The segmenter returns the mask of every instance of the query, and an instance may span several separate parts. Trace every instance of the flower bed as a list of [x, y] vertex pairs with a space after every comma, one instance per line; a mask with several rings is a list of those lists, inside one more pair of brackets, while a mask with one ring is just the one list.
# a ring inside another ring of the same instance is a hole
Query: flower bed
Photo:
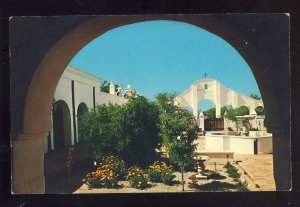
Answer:
[[173, 168], [172, 166], [168, 166], [166, 163], [157, 161], [152, 164], [154, 165], [149, 166], [148, 171], [149, 178], [151, 182], [157, 182], [155, 183], [161, 182], [165, 184], [171, 184], [175, 177]]
[[99, 163], [97, 170], [87, 174], [84, 180], [89, 188], [113, 188], [117, 187], [118, 181], [122, 181], [126, 180], [129, 181], [130, 187], [138, 189], [145, 189], [148, 185], [148, 181], [156, 183], [162, 183], [170, 186], [173, 182], [175, 177], [173, 167], [168, 165], [164, 162], [157, 161], [144, 170], [137, 166], [130, 167], [126, 172], [126, 170], [124, 161], [115, 156], [109, 156], [103, 158], [101, 163]]
[[147, 187], [148, 181], [147, 175], [146, 174], [140, 167], [134, 166], [128, 169], [127, 179], [129, 180], [130, 184], [131, 187], [139, 189], [143, 189]]
[[117, 179], [119, 180], [124, 178], [126, 174], [126, 170], [124, 161], [120, 159], [116, 156], [108, 156], [103, 158], [101, 164], [100, 162], [99, 166], [105, 165], [109, 165], [112, 171], [117, 174]]
[[103, 187], [108, 188], [112, 188], [117, 186], [117, 180], [118, 174], [114, 172], [111, 166], [109, 165], [101, 165], [96, 171], [89, 173], [86, 176], [86, 181], [87, 185], [91, 188], [99, 188]]

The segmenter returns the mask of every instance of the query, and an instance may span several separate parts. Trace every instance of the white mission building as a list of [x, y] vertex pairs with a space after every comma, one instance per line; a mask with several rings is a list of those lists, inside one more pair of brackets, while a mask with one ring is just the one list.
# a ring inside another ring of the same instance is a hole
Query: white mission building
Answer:
[[[128, 85], [123, 92], [122, 87], [115, 88], [115, 84], [112, 80], [109, 85], [109, 93], [103, 92], [100, 89], [102, 82], [101, 78], [88, 74], [80, 70], [67, 66], [58, 83], [53, 99], [51, 117], [52, 128], [48, 135], [44, 140], [44, 151], [46, 154], [49, 150], [54, 151], [62, 149], [80, 142], [80, 138], [78, 132], [78, 124], [82, 115], [87, 111], [94, 108], [98, 105], [107, 104], [123, 104], [127, 102], [127, 97], [131, 96], [133, 91], [132, 87]], [[199, 102], [206, 99], [210, 100], [215, 104], [216, 110], [216, 117], [221, 117], [221, 107], [225, 105], [230, 105], [233, 107], [245, 106], [249, 107], [251, 116], [255, 112], [255, 108], [259, 106], [263, 106], [263, 101], [254, 99], [245, 95], [236, 92], [224, 86], [218, 81], [213, 79], [206, 78], [195, 82], [186, 90], [177, 96], [174, 103], [184, 108], [188, 107], [192, 109], [193, 114], [197, 120], [200, 128], [204, 129], [204, 118], [203, 113], [199, 114], [197, 109]], [[238, 144], [231, 143], [231, 148], [227, 147], [222, 150], [218, 149], [216, 150], [226, 151], [230, 150], [235, 151], [241, 149], [240, 153], [254, 153], [253, 148], [254, 141], [249, 139], [240, 139], [244, 137], [235, 137], [243, 142]], [[214, 150], [217, 142], [209, 136], [216, 136], [207, 134], [205, 144], [208, 149]], [[264, 151], [272, 152], [271, 138], [265, 145], [259, 144], [260, 148]], [[244, 149], [245, 144], [245, 140], [251, 141], [249, 149]], [[223, 129], [231, 125], [224, 122]], [[260, 118], [256, 116], [255, 122]], [[213, 141], [211, 146], [208, 144]], [[216, 140], [220, 142], [220, 138]], [[219, 144], [217, 146], [224, 146]]]
[[191, 107], [195, 117], [198, 117], [198, 103], [203, 100], [211, 100], [215, 104], [216, 110], [216, 117], [219, 118], [221, 117], [221, 107], [223, 106], [230, 105], [234, 108], [241, 106], [245, 106], [249, 107], [250, 114], [254, 110], [259, 106], [263, 106], [263, 100], [257, 100], [243, 94], [241, 94], [226, 87], [218, 81], [210, 78], [206, 78], [197, 81], [192, 84], [189, 88], [177, 96], [177, 100], [178, 104], [182, 107]]
[[109, 93], [103, 92], [100, 89], [102, 82], [101, 78], [94, 76], [75, 68], [68, 66], [65, 70], [60, 79], [55, 92], [52, 105], [53, 105], [51, 113], [52, 130], [44, 140], [44, 150], [45, 154], [49, 150], [55, 150], [60, 149], [66, 146], [74, 145], [76, 143], [80, 142], [80, 137], [78, 137], [78, 121], [80, 120], [80, 116], [89, 109], [93, 109], [96, 105], [109, 104], [109, 103], [116, 104], [122, 104], [127, 102], [126, 96], [130, 96], [133, 90], [129, 84], [123, 92], [121, 87], [115, 88], [115, 83], [111, 80], [109, 87]]

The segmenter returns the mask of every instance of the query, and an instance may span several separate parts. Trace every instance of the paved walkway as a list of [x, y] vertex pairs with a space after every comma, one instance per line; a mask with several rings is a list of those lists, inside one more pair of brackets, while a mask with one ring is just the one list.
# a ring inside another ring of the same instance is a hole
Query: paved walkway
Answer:
[[234, 161], [238, 161], [237, 162], [236, 166], [242, 171], [243, 176], [253, 189], [253, 190], [262, 191], [275, 191], [275, 183], [273, 173], [273, 156], [272, 154], [268, 154], [248, 155], [234, 154]]

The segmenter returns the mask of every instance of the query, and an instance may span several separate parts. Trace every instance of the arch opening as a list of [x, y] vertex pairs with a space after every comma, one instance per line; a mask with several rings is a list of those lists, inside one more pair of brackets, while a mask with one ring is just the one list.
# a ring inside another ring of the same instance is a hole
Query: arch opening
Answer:
[[[23, 133], [25, 134], [44, 133], [50, 130], [50, 121], [48, 115], [50, 114], [51, 106], [51, 101], [58, 81], [60, 76], [70, 60], [79, 50], [82, 47], [95, 37], [100, 35], [112, 28], [127, 24], [141, 21], [141, 18], [132, 18], [128, 20], [120, 20], [120, 19], [111, 25], [95, 28], [95, 25], [100, 25], [103, 23], [103, 19], [99, 19], [95, 18], [87, 21], [77, 27], [62, 38], [50, 49], [48, 51], [41, 62], [35, 74], [27, 92], [26, 99], [24, 106], [24, 116]], [[204, 28], [209, 28], [209, 26], [202, 22], [196, 23], [191, 20], [187, 20], [187, 22], [200, 26], [203, 24]], [[40, 117], [36, 117], [32, 111], [32, 106], [37, 111]], [[82, 32], [80, 36], [76, 35], [78, 31]], [[54, 71], [50, 77], [49, 75], [49, 71]], [[166, 19], [177, 19], [173, 17], [169, 17]], [[64, 58], [57, 60], [57, 57], [64, 57]], [[259, 84], [265, 85], [262, 80]], [[74, 46], [73, 42], [79, 43]], [[153, 19], [148, 17], [147, 17], [144, 19]], [[270, 98], [273, 95], [271, 91]], [[48, 87], [40, 87], [45, 85]], [[36, 100], [38, 96], [40, 100]]]
[[199, 116], [202, 111], [205, 116], [209, 116], [209, 118], [216, 118], [216, 112], [215, 108], [216, 106], [215, 102], [209, 99], [204, 99], [199, 101], [197, 107], [198, 114]]

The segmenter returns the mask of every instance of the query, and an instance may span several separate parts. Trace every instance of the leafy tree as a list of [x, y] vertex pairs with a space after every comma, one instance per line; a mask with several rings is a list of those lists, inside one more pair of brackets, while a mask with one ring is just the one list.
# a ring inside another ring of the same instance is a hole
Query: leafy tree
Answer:
[[211, 108], [205, 111], [203, 111], [203, 114], [210, 119], [215, 119], [216, 118], [215, 114], [216, 116], [216, 108]]
[[239, 124], [238, 126], [238, 122], [236, 116], [236, 111], [232, 106], [228, 106], [230, 107], [227, 107], [226, 114], [225, 112], [224, 116], [226, 119], [231, 121], [235, 123], [236, 128], [238, 128]]
[[241, 116], [248, 115], [249, 113], [249, 108], [246, 106], [242, 106], [235, 108], [231, 107], [233, 106], [228, 106], [226, 110], [226, 114], [223, 116], [227, 119], [235, 123], [236, 128], [240, 127], [239, 126], [239, 123], [237, 118], [235, 117], [237, 116]]
[[[203, 112], [204, 115], [210, 119], [215, 119], [216, 117], [216, 108], [211, 108]], [[221, 106], [221, 118], [225, 117], [224, 116], [224, 114], [227, 108], [227, 106], [223, 106], [222, 108]]]
[[184, 180], [183, 173], [192, 166], [194, 162], [193, 159], [196, 147], [196, 145], [192, 143], [197, 138], [196, 131], [196, 125], [195, 120], [193, 116], [188, 110], [180, 108], [173, 105], [174, 101], [172, 95], [164, 93], [165, 94], [159, 94], [156, 98], [161, 110], [159, 117], [159, 134], [162, 139], [164, 148], [165, 148], [170, 158], [170, 161], [179, 167], [182, 177], [182, 189], [184, 192]]
[[259, 94], [252, 93], [251, 92], [250, 97], [257, 100], [261, 100], [261, 96], [257, 95]]
[[174, 107], [174, 100], [177, 94], [174, 92], [175, 93], [163, 92], [162, 93], [158, 93], [155, 97], [156, 104], [157, 104], [161, 113], [168, 112], [174, 112], [174, 111], [176, 107]]
[[127, 162], [129, 164], [138, 164], [142, 166], [151, 161], [151, 163], [155, 153], [155, 149], [158, 145], [158, 127], [157, 125], [159, 112], [157, 106], [152, 102], [142, 96], [138, 96], [129, 99], [129, 100], [126, 104], [120, 105], [111, 105], [113, 104], [98, 106], [93, 110], [83, 116], [83, 120], [79, 126], [79, 133], [89, 141], [91, 157], [96, 160], [100, 160], [103, 156], [110, 155], [116, 155]]
[[[137, 163], [143, 166], [153, 161], [152, 159], [155, 154], [155, 148], [159, 147], [158, 146], [159, 140], [158, 132], [159, 134], [159, 129], [157, 125], [159, 114], [158, 108], [156, 104], [150, 101], [143, 96], [136, 95], [138, 96], [131, 97], [128, 103], [122, 106], [125, 108], [125, 112], [121, 134], [119, 131], [120, 140], [126, 139], [124, 143], [126, 147], [120, 155], [123, 159], [133, 163]], [[130, 142], [126, 141], [130, 139]], [[124, 148], [120, 147], [122, 149]]]

